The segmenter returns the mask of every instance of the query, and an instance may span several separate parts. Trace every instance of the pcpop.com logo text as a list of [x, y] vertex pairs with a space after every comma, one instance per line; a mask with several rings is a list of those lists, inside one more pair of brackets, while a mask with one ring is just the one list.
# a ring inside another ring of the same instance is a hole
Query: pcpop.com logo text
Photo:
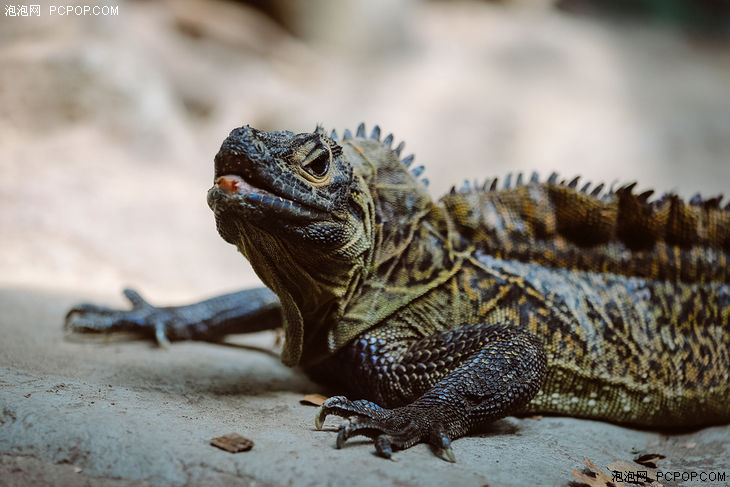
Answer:
[[[53, 16], [119, 16], [119, 5], [50, 5], [48, 8], [48, 15]], [[4, 10], [5, 17], [28, 17], [41, 16], [41, 5], [10, 5], [6, 4]]]

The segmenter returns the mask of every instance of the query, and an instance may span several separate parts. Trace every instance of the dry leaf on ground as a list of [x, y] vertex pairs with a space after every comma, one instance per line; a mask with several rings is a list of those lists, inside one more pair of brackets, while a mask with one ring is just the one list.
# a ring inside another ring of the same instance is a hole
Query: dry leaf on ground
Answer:
[[646, 453], [638, 456], [634, 458], [634, 462], [647, 467], [655, 469], [658, 468], [657, 464], [659, 460], [666, 458], [666, 456], [661, 454], [653, 453]]
[[251, 450], [255, 443], [251, 440], [235, 433], [231, 433], [229, 434], [211, 439], [210, 443], [211, 445], [231, 453], [237, 453]]
[[606, 474], [591, 461], [590, 459], [586, 458], [583, 464], [588, 468], [580, 470], [577, 469], [573, 470], [572, 475], [578, 482], [574, 482], [570, 485], [586, 485], [590, 487], [624, 487], [624, 483], [613, 480], [612, 476]]
[[300, 403], [304, 405], [308, 405], [321, 406], [328, 398], [320, 394], [308, 394], [300, 399]]

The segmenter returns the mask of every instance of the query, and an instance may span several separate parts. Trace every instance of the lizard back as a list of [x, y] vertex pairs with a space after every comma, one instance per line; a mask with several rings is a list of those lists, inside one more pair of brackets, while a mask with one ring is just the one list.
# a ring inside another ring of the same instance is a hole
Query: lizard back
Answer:
[[586, 416], [645, 425], [667, 425], [715, 423], [730, 420], [730, 410], [726, 404], [730, 391], [730, 275], [728, 255], [730, 248], [730, 212], [719, 207], [720, 198], [704, 200], [696, 196], [690, 204], [671, 194], [649, 203], [650, 192], [634, 195], [632, 185], [599, 195], [602, 185], [589, 194], [587, 185], [578, 191], [576, 182], [558, 184], [553, 176], [545, 183], [533, 181], [498, 190], [495, 183], [451, 193], [440, 200], [460, 236], [472, 247], [472, 257], [462, 273], [470, 276], [459, 280], [459, 286], [475, 297], [471, 305], [480, 311], [456, 319], [503, 320], [505, 313], [544, 341], [550, 366], [546, 383], [526, 411]]

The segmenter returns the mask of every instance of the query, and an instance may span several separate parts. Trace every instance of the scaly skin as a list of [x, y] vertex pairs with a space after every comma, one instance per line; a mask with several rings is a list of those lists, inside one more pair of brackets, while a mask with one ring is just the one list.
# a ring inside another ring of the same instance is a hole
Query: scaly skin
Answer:
[[337, 447], [354, 435], [370, 436], [383, 457], [422, 441], [430, 442], [444, 459], [454, 461], [450, 441], [498, 418], [515, 413], [552, 413], [657, 427], [710, 424], [730, 421], [730, 267], [730, 212], [719, 208], [719, 199], [694, 198], [688, 205], [672, 194], [649, 203], [650, 192], [633, 195], [633, 185], [609, 192], [550, 179], [541, 183], [536, 176], [498, 190], [496, 180], [481, 187], [465, 187], [433, 202], [419, 178], [422, 168], [408, 170], [412, 157], [400, 158], [402, 145], [392, 150], [392, 135], [381, 140], [379, 127], [367, 138], [362, 124], [354, 138], [347, 130], [341, 141], [318, 128], [314, 133], [262, 132], [245, 126], [232, 132], [216, 157], [215, 184], [207, 196], [222, 237], [237, 247], [270, 290], [251, 290], [181, 308], [154, 308], [132, 293], [133, 311], [124, 312], [84, 304], [68, 313], [67, 328], [77, 331], [133, 329], [165, 339], [213, 339], [227, 333], [253, 331], [282, 324], [286, 335], [282, 361], [303, 367], [317, 378], [337, 383], [360, 400], [331, 397], [316, 416], [319, 428], [329, 413], [349, 418], [339, 428]]

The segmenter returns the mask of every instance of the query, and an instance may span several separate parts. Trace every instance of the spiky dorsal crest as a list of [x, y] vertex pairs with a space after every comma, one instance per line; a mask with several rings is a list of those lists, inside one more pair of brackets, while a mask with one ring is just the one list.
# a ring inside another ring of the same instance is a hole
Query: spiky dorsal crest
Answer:
[[[414, 154], [410, 154], [404, 157], [400, 158], [405, 145], [402, 140], [394, 149], [392, 146], [395, 138], [391, 132], [381, 140], [381, 129], [379, 125], [375, 125], [371, 131], [368, 138], [366, 126], [363, 122], [358, 125], [354, 138], [350, 129], [344, 129], [342, 139], [344, 141], [356, 138], [372, 140], [380, 142], [383, 146], [395, 153], [400, 159], [402, 163], [406, 168], [410, 168], [415, 158]], [[425, 186], [429, 186], [429, 179], [420, 177], [425, 170], [425, 166], [416, 166], [411, 170], [411, 174]], [[339, 137], [336, 131], [332, 130], [330, 138], [335, 141], [339, 141]]]
[[491, 255], [552, 266], [664, 279], [678, 279], [688, 281], [717, 280], [730, 281], [730, 206], [721, 209], [722, 197], [703, 198], [696, 194], [687, 204], [675, 194], [668, 193], [652, 201], [653, 190], [635, 193], [636, 183], [607, 188], [604, 184], [581, 183], [578, 177], [566, 181], [553, 172], [543, 183], [534, 172], [527, 184], [519, 173], [513, 186], [513, 176], [508, 174], [501, 189], [497, 179], [489, 179], [482, 184], [465, 183], [459, 190], [453, 188], [441, 201], [456, 223], [460, 233], [477, 248]]

